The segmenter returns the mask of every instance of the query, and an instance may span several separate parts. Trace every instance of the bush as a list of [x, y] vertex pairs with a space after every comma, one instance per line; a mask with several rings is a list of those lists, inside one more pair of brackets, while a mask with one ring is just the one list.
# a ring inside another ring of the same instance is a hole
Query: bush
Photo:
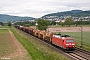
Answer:
[[8, 26], [11, 26], [12, 25], [11, 22], [8, 22]]

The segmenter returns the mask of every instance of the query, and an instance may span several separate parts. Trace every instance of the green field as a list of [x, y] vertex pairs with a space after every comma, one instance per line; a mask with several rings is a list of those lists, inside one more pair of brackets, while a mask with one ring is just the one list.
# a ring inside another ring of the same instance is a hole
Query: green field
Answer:
[[13, 51], [17, 48], [13, 47], [13, 42], [10, 40], [12, 40], [10, 35], [8, 31], [8, 29], [0, 29], [0, 57], [7, 56], [11, 54], [13, 52], [15, 52]]
[[[82, 37], [83, 45], [85, 49], [90, 50], [90, 32], [83, 32]], [[75, 38], [77, 46], [79, 47], [81, 43], [81, 32], [62, 32], [62, 34], [66, 34], [71, 36]]]
[[9, 28], [9, 26], [0, 26], [0, 28]]
[[[15, 40], [14, 42], [12, 38], [14, 37], [11, 37], [11, 35], [8, 29], [0, 29], [0, 60], [21, 60], [19, 59], [24, 60], [30, 60], [29, 57], [31, 57], [27, 55], [29, 54], [25, 54], [21, 55], [17, 53], [20, 52], [17, 50], [19, 50], [17, 45], [15, 44]], [[3, 27], [2, 26], [2, 28], [3, 28]]]

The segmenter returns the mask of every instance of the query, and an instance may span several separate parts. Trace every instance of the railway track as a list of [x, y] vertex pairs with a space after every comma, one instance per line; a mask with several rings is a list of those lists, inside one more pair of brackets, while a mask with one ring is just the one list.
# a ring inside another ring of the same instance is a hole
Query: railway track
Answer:
[[76, 52], [80, 51], [81, 52], [86, 54], [89, 55], [90, 58], [90, 51], [85, 50], [81, 48], [76, 48]]
[[76, 48], [76, 49], [73, 53], [77, 55], [78, 56], [80, 56], [82, 60], [90, 60], [90, 51], [85, 50], [81, 48]]
[[85, 55], [87, 54], [83, 55], [79, 53], [74, 52], [72, 53], [65, 53], [68, 55], [73, 58], [75, 59], [73, 60], [90, 60], [90, 57], [86, 57]]
[[82, 49], [80, 48], [76, 48], [75, 51], [67, 53], [68, 52], [64, 52], [63, 49], [62, 51], [60, 47], [55, 47], [57, 46], [51, 45], [51, 44], [44, 41], [40, 39], [29, 34], [25, 32], [25, 34], [26, 34], [32, 37], [40, 42], [41, 42], [46, 45], [53, 50], [54, 50], [64, 55], [69, 58], [71, 59], [69, 60], [90, 60], [90, 52]]

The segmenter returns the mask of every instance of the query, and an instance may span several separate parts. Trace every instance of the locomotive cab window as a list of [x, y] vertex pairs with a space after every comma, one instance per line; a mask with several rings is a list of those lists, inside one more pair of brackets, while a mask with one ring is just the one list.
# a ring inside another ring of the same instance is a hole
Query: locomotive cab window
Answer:
[[74, 40], [66, 40], [66, 42], [74, 42]]

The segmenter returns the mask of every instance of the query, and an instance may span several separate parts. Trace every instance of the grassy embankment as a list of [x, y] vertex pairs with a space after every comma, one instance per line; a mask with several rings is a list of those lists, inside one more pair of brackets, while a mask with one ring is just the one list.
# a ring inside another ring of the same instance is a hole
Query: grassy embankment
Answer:
[[40, 42], [39, 42], [28, 35], [27, 35], [23, 32], [16, 29], [14, 30], [15, 29], [11, 29], [11, 30], [14, 34], [16, 37], [24, 47], [28, 52], [29, 54], [32, 58], [32, 60], [67, 60], [67, 58], [56, 52], [52, 50], [45, 45], [44, 45]]

